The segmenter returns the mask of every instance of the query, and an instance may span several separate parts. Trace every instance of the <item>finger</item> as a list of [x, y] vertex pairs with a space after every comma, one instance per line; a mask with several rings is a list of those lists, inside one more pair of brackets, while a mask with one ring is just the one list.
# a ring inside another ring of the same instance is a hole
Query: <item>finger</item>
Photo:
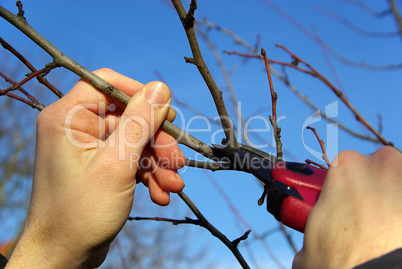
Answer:
[[297, 253], [293, 261], [292, 265], [292, 269], [299, 269], [306, 268], [305, 264], [304, 266], [303, 249]]
[[166, 164], [155, 156], [149, 147], [146, 147], [139, 163], [139, 167], [140, 169], [137, 173], [137, 180], [143, 181], [144, 185], [148, 186], [148, 182], [151, 174], [157, 182], [162, 189], [167, 192], [180, 192], [184, 187], [184, 183], [181, 177], [176, 170], [171, 169], [167, 168]]
[[176, 170], [170, 169], [166, 163], [162, 159], [158, 159], [154, 154], [151, 158], [152, 159], [151, 164], [152, 165], [151, 170], [148, 170], [153, 176], [159, 185], [164, 191], [169, 192], [174, 192], [176, 193], [182, 191], [184, 187], [184, 183], [181, 177]]
[[183, 153], [179, 147], [178, 148], [177, 142], [174, 138], [165, 132], [160, 129], [155, 135], [151, 145], [158, 161], [160, 163], [166, 168], [177, 170], [182, 168], [185, 164], [185, 157]]
[[164, 191], [169, 192], [177, 193], [183, 190], [183, 189], [185, 185], [181, 177], [178, 173], [177, 171], [160, 167], [157, 167], [154, 173], [154, 176], [158, 184]]
[[136, 174], [136, 182], [139, 183], [143, 183], [147, 188], [149, 185], [149, 179], [152, 173], [151, 172], [151, 171], [145, 169], [139, 168]]
[[138, 166], [138, 170], [136, 174], [136, 178], [137, 182], [141, 182], [146, 186], [148, 187], [149, 178], [152, 173], [154, 170], [155, 165], [154, 163], [155, 161], [152, 155], [153, 155], [151, 150], [148, 145], [144, 150]]
[[[119, 109], [120, 108], [116, 108], [112, 111], [110, 111], [106, 113], [104, 114], [106, 115], [102, 115], [102, 119], [104, 120], [105, 127], [105, 132], [103, 140], [104, 140], [109, 137], [108, 136], [114, 132], [117, 127], [121, 117], [123, 110]], [[102, 137], [99, 137], [99, 139], [102, 139]]]
[[172, 108], [170, 108], [167, 116], [167, 120], [171, 122], [173, 122], [175, 120], [176, 116], [176, 111]]
[[160, 187], [153, 174], [150, 174], [148, 182], [149, 193], [152, 201], [157, 204], [163, 206], [168, 205], [170, 202], [170, 197], [169, 193], [165, 191]]
[[140, 158], [145, 147], [165, 119], [169, 108], [167, 105], [170, 101], [170, 92], [165, 84], [158, 82], [151, 82], [146, 85], [133, 96], [120, 119], [117, 127], [105, 142], [105, 147], [101, 148], [99, 153], [106, 159], [120, 160], [118, 167], [123, 174], [128, 171], [124, 169], [131, 169], [131, 180], [134, 178]]
[[[116, 114], [116, 111], [124, 111], [125, 105], [118, 102], [102, 92], [96, 89], [91, 84], [81, 79], [66, 96], [62, 99], [67, 105], [70, 112], [67, 117], [70, 121], [69, 126], [74, 130], [73, 134], [77, 136], [76, 139], [84, 143], [88, 143], [96, 139], [104, 139], [107, 135], [113, 131], [113, 128], [109, 128], [108, 123], [104, 121], [102, 116], [97, 116], [103, 114], [108, 115], [109, 113]], [[131, 97], [143, 87], [142, 83], [120, 74], [110, 69], [104, 68], [92, 72], [95, 74]], [[170, 108], [167, 116], [167, 120], [171, 121], [175, 120], [176, 112]]]

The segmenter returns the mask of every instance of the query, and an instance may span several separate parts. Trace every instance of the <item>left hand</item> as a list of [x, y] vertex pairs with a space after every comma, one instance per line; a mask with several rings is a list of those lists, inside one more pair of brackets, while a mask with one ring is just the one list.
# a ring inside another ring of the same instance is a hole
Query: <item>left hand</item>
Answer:
[[[42, 111], [37, 120], [37, 138], [34, 180], [31, 201], [24, 232], [9, 262], [8, 267], [29, 268], [91, 268], [99, 266], [105, 258], [109, 245], [124, 225], [132, 207], [136, 180], [141, 181], [148, 186], [151, 198], [156, 204], [165, 205], [169, 203], [169, 192], [178, 192], [183, 189], [184, 183], [176, 170], [184, 165], [184, 157], [173, 138], [166, 133], [158, 129], [165, 119], [173, 120], [174, 112], [169, 106], [171, 98], [169, 89], [163, 83], [153, 82], [145, 85], [108, 69], [102, 69], [94, 72], [99, 76], [132, 97], [126, 108], [84, 81], [79, 81], [68, 94]], [[152, 166], [143, 167], [151, 162]]]

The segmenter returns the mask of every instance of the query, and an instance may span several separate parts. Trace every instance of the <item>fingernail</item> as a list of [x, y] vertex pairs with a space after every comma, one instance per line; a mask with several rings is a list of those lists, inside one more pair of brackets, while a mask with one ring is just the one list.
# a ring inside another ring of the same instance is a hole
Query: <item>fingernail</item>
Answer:
[[145, 95], [145, 99], [152, 105], [164, 105], [169, 101], [170, 97], [170, 92], [166, 85], [160, 82], [151, 82], [151, 83], [147, 85], [147, 89]]

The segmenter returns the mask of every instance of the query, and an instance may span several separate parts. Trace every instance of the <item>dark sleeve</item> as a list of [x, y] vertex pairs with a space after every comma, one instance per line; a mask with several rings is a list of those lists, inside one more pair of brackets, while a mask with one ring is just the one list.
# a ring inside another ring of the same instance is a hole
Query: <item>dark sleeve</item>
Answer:
[[401, 248], [387, 254], [364, 263], [356, 267], [353, 268], [355, 269], [375, 269], [379, 268], [396, 269], [402, 269], [402, 248]]
[[6, 257], [4, 257], [0, 252], [0, 269], [6, 268], [5, 267], [8, 261]]

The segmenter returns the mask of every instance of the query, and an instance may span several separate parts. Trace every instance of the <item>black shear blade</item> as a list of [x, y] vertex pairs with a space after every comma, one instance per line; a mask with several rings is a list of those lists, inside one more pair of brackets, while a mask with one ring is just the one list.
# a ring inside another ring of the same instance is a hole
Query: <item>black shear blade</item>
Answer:
[[[235, 170], [247, 172], [252, 174], [265, 184], [270, 185], [272, 184], [272, 180], [271, 171], [276, 161], [275, 157], [258, 150], [248, 147], [246, 151], [243, 147], [237, 150], [226, 146], [213, 144], [214, 148], [226, 157], [228, 157], [233, 169]], [[263, 154], [267, 156], [262, 157]], [[252, 151], [256, 151], [255, 153]]]

